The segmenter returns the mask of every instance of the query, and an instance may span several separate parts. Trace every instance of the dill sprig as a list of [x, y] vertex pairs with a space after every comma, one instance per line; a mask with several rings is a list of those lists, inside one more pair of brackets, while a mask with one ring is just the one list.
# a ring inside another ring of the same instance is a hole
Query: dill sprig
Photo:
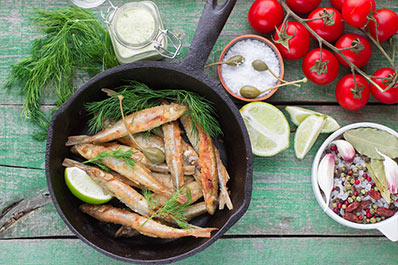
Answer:
[[56, 95], [56, 107], [58, 107], [69, 98], [76, 88], [72, 83], [77, 71], [85, 71], [90, 75], [94, 75], [103, 70], [118, 65], [108, 34], [100, 23], [95, 18], [91, 12], [77, 7], [72, 7], [67, 9], [49, 10], [36, 9], [31, 18], [34, 24], [45, 34], [40, 38], [33, 41], [29, 56], [12, 65], [11, 73], [5, 87], [9, 89], [14, 86], [18, 86], [26, 98], [23, 109], [23, 114], [42, 129], [44, 133], [37, 135], [42, 141], [46, 138], [49, 120], [39, 107], [44, 96], [52, 94]]
[[163, 90], [154, 90], [142, 83], [135, 81], [130, 81], [130, 84], [121, 87], [118, 92], [112, 95], [108, 98], [101, 101], [88, 103], [86, 107], [89, 114], [94, 115], [90, 120], [88, 125], [91, 133], [94, 133], [104, 128], [104, 120], [111, 120], [117, 121], [121, 119], [121, 115], [119, 105], [118, 95], [124, 95], [123, 108], [126, 115], [148, 108], [160, 105], [165, 100], [187, 105], [189, 107], [188, 114], [191, 118], [191, 120], [197, 122], [200, 127], [208, 134], [214, 138], [223, 133], [215, 116], [215, 109], [210, 101], [194, 92], [183, 90], [175, 90], [171, 89]]
[[132, 150], [124, 151], [121, 149], [119, 149], [111, 152], [106, 151], [102, 152], [93, 158], [89, 160], [83, 162], [83, 164], [90, 163], [92, 163], [98, 166], [103, 170], [110, 173], [110, 169], [102, 163], [102, 160], [107, 157], [113, 157], [117, 159], [123, 160], [126, 164], [129, 167], [133, 169], [135, 164], [135, 160], [130, 157], [134, 154]]
[[[192, 227], [186, 222], [187, 219], [185, 215], [187, 208], [190, 206], [192, 199], [191, 193], [188, 187], [182, 187], [172, 194], [163, 206], [159, 207], [159, 202], [154, 200], [152, 193], [146, 189], [143, 190], [143, 194], [146, 199], [148, 203], [149, 209], [154, 213], [149, 217], [139, 226], [137, 230], [139, 230], [145, 223], [154, 218], [161, 218], [170, 219], [174, 220], [179, 227], [183, 229], [188, 229]], [[182, 194], [183, 189], [185, 189], [185, 194], [187, 198], [186, 202], [184, 204], [180, 204], [177, 200]]]

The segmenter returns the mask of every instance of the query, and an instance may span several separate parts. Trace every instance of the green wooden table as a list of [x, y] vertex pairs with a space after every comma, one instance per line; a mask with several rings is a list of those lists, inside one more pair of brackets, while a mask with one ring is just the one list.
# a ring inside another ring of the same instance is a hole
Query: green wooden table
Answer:
[[[250, 206], [245, 216], [220, 239], [201, 253], [180, 262], [184, 264], [285, 264], [290, 263], [311, 264], [315, 263], [364, 264], [398, 264], [398, 243], [391, 242], [376, 230], [354, 230], [338, 224], [322, 212], [313, 195], [311, 184], [311, 165], [315, 152], [327, 135], [322, 134], [309, 154], [302, 161], [295, 158], [293, 147], [293, 132], [289, 149], [271, 158], [256, 157], [254, 161], [253, 192]], [[0, 264], [116, 264], [120, 263], [101, 254], [83, 243], [72, 234], [58, 215], [52, 202], [29, 213], [0, 235]], [[0, 209], [22, 198], [29, 198], [47, 190], [44, 167], [45, 143], [34, 141], [30, 135], [39, 130], [21, 115], [24, 99], [15, 88], [8, 93], [0, 88]], [[377, 122], [398, 130], [398, 105], [381, 105], [372, 98], [367, 106], [355, 112], [345, 110], [338, 105], [335, 99], [336, 81], [325, 87], [309, 83], [300, 88], [290, 87], [281, 89], [267, 101], [284, 111], [285, 105], [295, 105], [309, 108], [333, 116], [343, 125], [361, 121]], [[26, 56], [30, 48], [32, 40], [39, 36], [36, 29], [31, 26], [28, 16], [36, 8], [54, 9], [71, 6], [68, 0], [33, 0], [27, 1], [3, 0], [0, 15], [0, 87], [3, 87], [10, 70], [10, 64]], [[184, 37], [183, 56], [187, 51], [204, 5], [205, 0], [156, 0], [165, 24], [172, 30], [180, 32]], [[209, 62], [216, 61], [224, 46], [236, 36], [253, 32], [247, 21], [247, 13], [252, 0], [239, 0], [209, 58]], [[302, 77], [300, 61], [285, 62], [286, 80], [294, 80]], [[374, 49], [371, 63], [363, 69], [370, 73], [387, 64], [379, 52]], [[377, 2], [378, 8], [388, 7], [398, 11], [397, 0], [381, 0]], [[51, 97], [43, 103], [43, 109], [49, 111], [55, 104]], [[219, 82], [214, 68], [207, 72], [211, 78]], [[341, 69], [340, 77], [348, 73], [348, 69]], [[127, 1], [115, 0], [116, 5]], [[329, 5], [329, 1], [324, 0], [322, 5]], [[346, 28], [350, 33], [353, 28]], [[77, 83], [85, 82], [84, 78]]]

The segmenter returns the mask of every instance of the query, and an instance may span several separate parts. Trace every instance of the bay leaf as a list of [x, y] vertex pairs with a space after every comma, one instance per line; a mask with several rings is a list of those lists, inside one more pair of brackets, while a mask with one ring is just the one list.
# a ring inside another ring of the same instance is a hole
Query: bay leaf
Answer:
[[398, 158], [398, 138], [391, 134], [387, 132], [378, 129], [372, 128], [357, 128], [359, 129], [354, 129], [344, 132], [344, 138], [353, 145], [354, 149], [361, 154], [376, 159], [384, 159], [376, 152], [376, 148], [382, 153], [392, 158]]
[[391, 194], [387, 184], [383, 161], [381, 160], [375, 159], [371, 159], [370, 163], [365, 163], [371, 176], [375, 183], [377, 188], [380, 192], [381, 196], [388, 202], [386, 203], [391, 203]]

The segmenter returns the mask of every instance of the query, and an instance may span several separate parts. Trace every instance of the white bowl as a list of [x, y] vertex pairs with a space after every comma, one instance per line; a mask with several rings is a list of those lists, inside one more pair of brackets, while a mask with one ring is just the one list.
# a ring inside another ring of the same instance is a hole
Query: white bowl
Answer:
[[316, 155], [313, 162], [312, 171], [312, 185], [315, 196], [318, 202], [322, 209], [326, 209], [326, 214], [337, 222], [341, 224], [352, 228], [361, 229], [377, 229], [386, 236], [389, 240], [394, 241], [398, 241], [398, 213], [391, 217], [390, 217], [383, 221], [377, 223], [371, 224], [360, 224], [349, 221], [341, 217], [335, 213], [328, 207], [326, 207], [326, 202], [324, 197], [321, 192], [317, 182], [317, 175], [318, 167], [320, 160], [323, 156], [325, 150], [333, 140], [342, 136], [344, 132], [351, 129], [367, 127], [370, 128], [374, 128], [385, 131], [397, 137], [398, 137], [398, 133], [394, 130], [385, 126], [379, 124], [373, 123], [362, 122], [348, 125], [341, 128], [328, 137], [325, 141], [321, 146]]

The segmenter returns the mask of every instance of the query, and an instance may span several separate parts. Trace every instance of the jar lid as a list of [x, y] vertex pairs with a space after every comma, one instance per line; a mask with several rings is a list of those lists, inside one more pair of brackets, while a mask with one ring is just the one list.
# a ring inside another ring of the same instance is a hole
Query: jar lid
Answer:
[[94, 8], [99, 6], [105, 2], [105, 0], [71, 0], [72, 3], [79, 7], [84, 8]]

